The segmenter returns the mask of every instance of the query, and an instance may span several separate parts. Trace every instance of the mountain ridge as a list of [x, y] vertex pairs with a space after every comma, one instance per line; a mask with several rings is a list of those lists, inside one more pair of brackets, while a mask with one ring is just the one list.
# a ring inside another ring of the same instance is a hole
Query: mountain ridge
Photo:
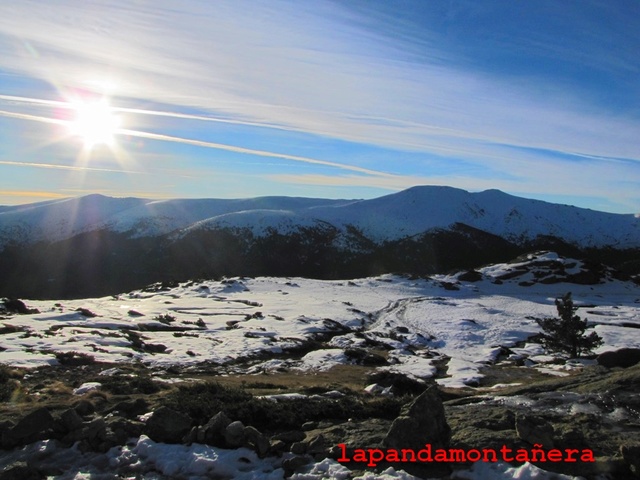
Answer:
[[228, 227], [250, 228], [257, 222], [266, 223], [260, 217], [260, 212], [276, 217], [298, 218], [301, 224], [310, 225], [319, 221], [331, 224], [342, 230], [353, 225], [374, 241], [396, 240], [434, 229], [446, 229], [459, 222], [517, 243], [534, 240], [539, 236], [555, 236], [579, 247], [640, 248], [640, 220], [631, 214], [616, 214], [518, 197], [494, 189], [473, 193], [451, 187], [419, 186], [373, 199], [361, 200], [335, 200], [299, 197], [274, 196], [239, 199], [199, 199], [149, 200], [130, 197], [116, 198], [95, 194], [70, 199], [4, 208], [0, 213], [0, 249], [8, 243], [32, 243], [42, 240], [51, 241], [62, 240], [87, 231], [105, 229], [137, 236], [157, 236], [222, 223]]
[[418, 187], [370, 200], [334, 200], [293, 197], [261, 197], [244, 199], [150, 200], [135, 198], [120, 199], [96, 195], [10, 208], [0, 212], [0, 296], [21, 296], [35, 298], [71, 298], [119, 293], [159, 281], [171, 282], [197, 278], [219, 278], [223, 276], [294, 276], [325, 279], [346, 279], [398, 272], [423, 276], [504, 261], [530, 251], [544, 249], [608, 264], [632, 275], [640, 272], [640, 220], [632, 215], [612, 214], [516, 197], [495, 190], [473, 193], [449, 187]]

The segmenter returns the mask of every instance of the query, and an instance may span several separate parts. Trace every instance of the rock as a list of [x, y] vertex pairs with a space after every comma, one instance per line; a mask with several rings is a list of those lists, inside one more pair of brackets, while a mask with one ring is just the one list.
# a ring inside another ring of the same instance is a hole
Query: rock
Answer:
[[481, 273], [475, 270], [469, 270], [467, 271], [462, 273], [457, 276], [459, 277], [457, 277], [459, 281], [470, 282], [475, 282], [479, 281], [483, 278]]
[[56, 426], [55, 420], [47, 408], [39, 408], [24, 417], [12, 428], [4, 432], [2, 442], [4, 446], [9, 447], [31, 443], [35, 441], [45, 439], [49, 437], [51, 432]]
[[149, 405], [147, 401], [142, 398], [136, 398], [138, 399], [125, 401], [120, 402], [114, 406], [110, 411], [114, 413], [119, 413], [129, 417], [135, 417], [143, 414], [149, 411]]
[[225, 430], [224, 435], [225, 441], [228, 447], [235, 448], [240, 447], [244, 445], [246, 439], [245, 434], [245, 427], [241, 421], [234, 421], [229, 424]]
[[311, 459], [309, 457], [300, 455], [295, 456], [284, 460], [282, 464], [285, 471], [285, 477], [289, 477], [299, 469], [309, 463]]
[[0, 474], [0, 480], [40, 480], [46, 478], [40, 471], [24, 462], [15, 462], [4, 469]]
[[305, 454], [307, 451], [307, 445], [305, 442], [301, 441], [299, 442], [295, 442], [292, 444], [290, 449], [291, 453], [298, 455]]
[[385, 447], [398, 449], [407, 448], [418, 450], [423, 448], [425, 444], [431, 444], [433, 448], [448, 448], [452, 431], [446, 421], [443, 404], [439, 396], [437, 386], [433, 385], [416, 398], [409, 406], [404, 408], [399, 417], [394, 420], [384, 440]]
[[640, 363], [640, 349], [636, 348], [623, 348], [615, 351], [608, 351], [601, 354], [597, 357], [598, 364], [608, 368], [620, 367], [627, 368]]
[[265, 456], [268, 452], [271, 446], [269, 441], [266, 436], [265, 436], [254, 427], [252, 426], [246, 426], [244, 429], [244, 435], [248, 446], [252, 447], [261, 458]]
[[317, 422], [309, 421], [303, 424], [301, 428], [302, 428], [302, 431], [309, 431], [314, 429], [318, 427], [318, 426]]
[[532, 415], [517, 413], [515, 422], [516, 432], [519, 438], [532, 445], [537, 444], [541, 445], [546, 449], [554, 448], [554, 430], [553, 426], [541, 418]]
[[114, 437], [114, 441], [119, 445], [124, 445], [128, 439], [139, 437], [142, 433], [145, 425], [141, 422], [134, 420], [121, 417], [111, 417], [106, 420], [106, 425], [109, 431], [110, 430]]
[[285, 452], [287, 448], [287, 444], [281, 440], [272, 440], [270, 443], [270, 450], [269, 448], [270, 453], [277, 455], [280, 455]]
[[191, 430], [192, 422], [190, 417], [167, 407], [159, 407], [149, 418], [145, 426], [144, 433], [156, 442], [169, 443], [180, 443], [185, 435]]
[[223, 447], [225, 443], [225, 438], [224, 436], [227, 426], [233, 422], [224, 412], [219, 412], [211, 418], [203, 427], [204, 433], [203, 431], [204, 443], [218, 447]]
[[270, 440], [281, 440], [287, 444], [291, 444], [295, 442], [299, 442], [304, 440], [306, 438], [306, 434], [301, 431], [296, 430], [292, 431], [284, 432], [274, 435]]
[[73, 407], [80, 416], [84, 417], [91, 414], [95, 412], [95, 407], [91, 401], [83, 399], [73, 404]]
[[325, 438], [321, 433], [310, 440], [307, 447], [307, 453], [313, 455], [320, 455], [324, 459], [327, 455], [329, 446]]
[[60, 414], [60, 421], [62, 425], [66, 430], [68, 432], [74, 431], [82, 428], [83, 424], [83, 420], [82, 418], [75, 409], [69, 409]]
[[79, 448], [81, 452], [98, 451], [105, 451], [105, 449], [101, 447], [107, 436], [106, 422], [101, 416], [89, 422], [85, 422], [80, 430], [77, 430], [64, 437], [63, 441], [67, 443], [72, 443], [79, 442]]
[[636, 477], [640, 477], [640, 444], [629, 445], [627, 444], [623, 444], [620, 449], [620, 451], [625, 462], [629, 466], [630, 470], [634, 473]]

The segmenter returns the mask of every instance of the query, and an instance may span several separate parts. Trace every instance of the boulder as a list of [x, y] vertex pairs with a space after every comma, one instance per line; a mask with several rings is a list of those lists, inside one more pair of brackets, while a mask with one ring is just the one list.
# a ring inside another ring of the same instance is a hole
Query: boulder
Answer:
[[438, 392], [437, 386], [433, 385], [416, 398], [409, 406], [404, 408], [399, 417], [394, 420], [384, 440], [385, 447], [399, 449], [406, 448], [418, 450], [424, 448], [425, 444], [431, 444], [432, 448], [448, 448], [452, 431], [446, 421], [444, 408]]
[[245, 443], [246, 438], [245, 433], [245, 427], [241, 421], [234, 421], [229, 424], [225, 430], [224, 435], [225, 441], [228, 447], [237, 448], [243, 446]]
[[57, 425], [55, 420], [47, 408], [39, 408], [22, 418], [14, 427], [7, 430], [3, 433], [2, 442], [3, 446], [8, 447], [13, 447], [19, 445], [24, 445], [35, 441], [49, 438], [51, 433]]
[[75, 409], [69, 409], [60, 414], [60, 422], [64, 429], [68, 432], [74, 431], [82, 428], [83, 424], [83, 420], [82, 418]]
[[547, 449], [554, 448], [554, 429], [552, 425], [543, 419], [533, 415], [518, 413], [515, 420], [516, 433], [520, 439], [530, 444], [531, 445], [538, 444]]
[[156, 442], [169, 443], [180, 443], [185, 435], [191, 430], [192, 422], [191, 417], [167, 407], [159, 407], [149, 418], [145, 426], [144, 433]]
[[620, 451], [625, 462], [629, 467], [632, 472], [637, 476], [635, 477], [640, 477], [640, 444], [625, 444], [621, 446]]
[[270, 440], [253, 426], [246, 426], [244, 429], [244, 434], [246, 445], [253, 449], [261, 458], [265, 456], [268, 452], [270, 448]]
[[24, 462], [16, 462], [6, 467], [0, 474], [0, 480], [40, 480], [47, 478], [40, 471]]
[[627, 368], [640, 363], [640, 349], [636, 348], [623, 348], [615, 351], [608, 351], [601, 354], [597, 357], [598, 364], [608, 368], [620, 367]]
[[223, 447], [225, 443], [225, 430], [233, 421], [223, 412], [219, 412], [211, 418], [203, 427], [203, 442], [209, 445], [219, 447]]

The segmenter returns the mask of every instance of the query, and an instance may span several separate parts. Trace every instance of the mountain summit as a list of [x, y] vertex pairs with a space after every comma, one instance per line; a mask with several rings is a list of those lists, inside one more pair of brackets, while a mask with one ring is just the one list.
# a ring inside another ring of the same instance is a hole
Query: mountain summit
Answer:
[[0, 208], [0, 267], [5, 274], [0, 282], [0, 295], [69, 296], [115, 293], [155, 281], [227, 275], [292, 275], [322, 278], [349, 278], [395, 271], [423, 274], [455, 268], [470, 268], [491, 261], [502, 261], [528, 250], [542, 248], [558, 249], [574, 256], [580, 254], [635, 268], [640, 250], [640, 220], [633, 215], [612, 214], [512, 196], [494, 189], [475, 193], [449, 187], [421, 186], [370, 200], [338, 200], [286, 197], [263, 197], [243, 199], [188, 199], [159, 201], [134, 198], [113, 198], [97, 195]]

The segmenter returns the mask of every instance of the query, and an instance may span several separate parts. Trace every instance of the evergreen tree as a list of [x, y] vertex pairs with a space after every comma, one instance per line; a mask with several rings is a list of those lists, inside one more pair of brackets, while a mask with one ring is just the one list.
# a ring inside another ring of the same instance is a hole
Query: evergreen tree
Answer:
[[571, 358], [576, 358], [589, 353], [595, 348], [603, 344], [602, 338], [595, 332], [585, 334], [587, 327], [587, 321], [574, 314], [578, 308], [574, 306], [570, 291], [562, 297], [555, 300], [555, 302], [559, 317], [546, 318], [538, 321], [543, 331], [543, 335], [542, 342], [546, 350], [554, 352], [561, 352], [569, 354]]

